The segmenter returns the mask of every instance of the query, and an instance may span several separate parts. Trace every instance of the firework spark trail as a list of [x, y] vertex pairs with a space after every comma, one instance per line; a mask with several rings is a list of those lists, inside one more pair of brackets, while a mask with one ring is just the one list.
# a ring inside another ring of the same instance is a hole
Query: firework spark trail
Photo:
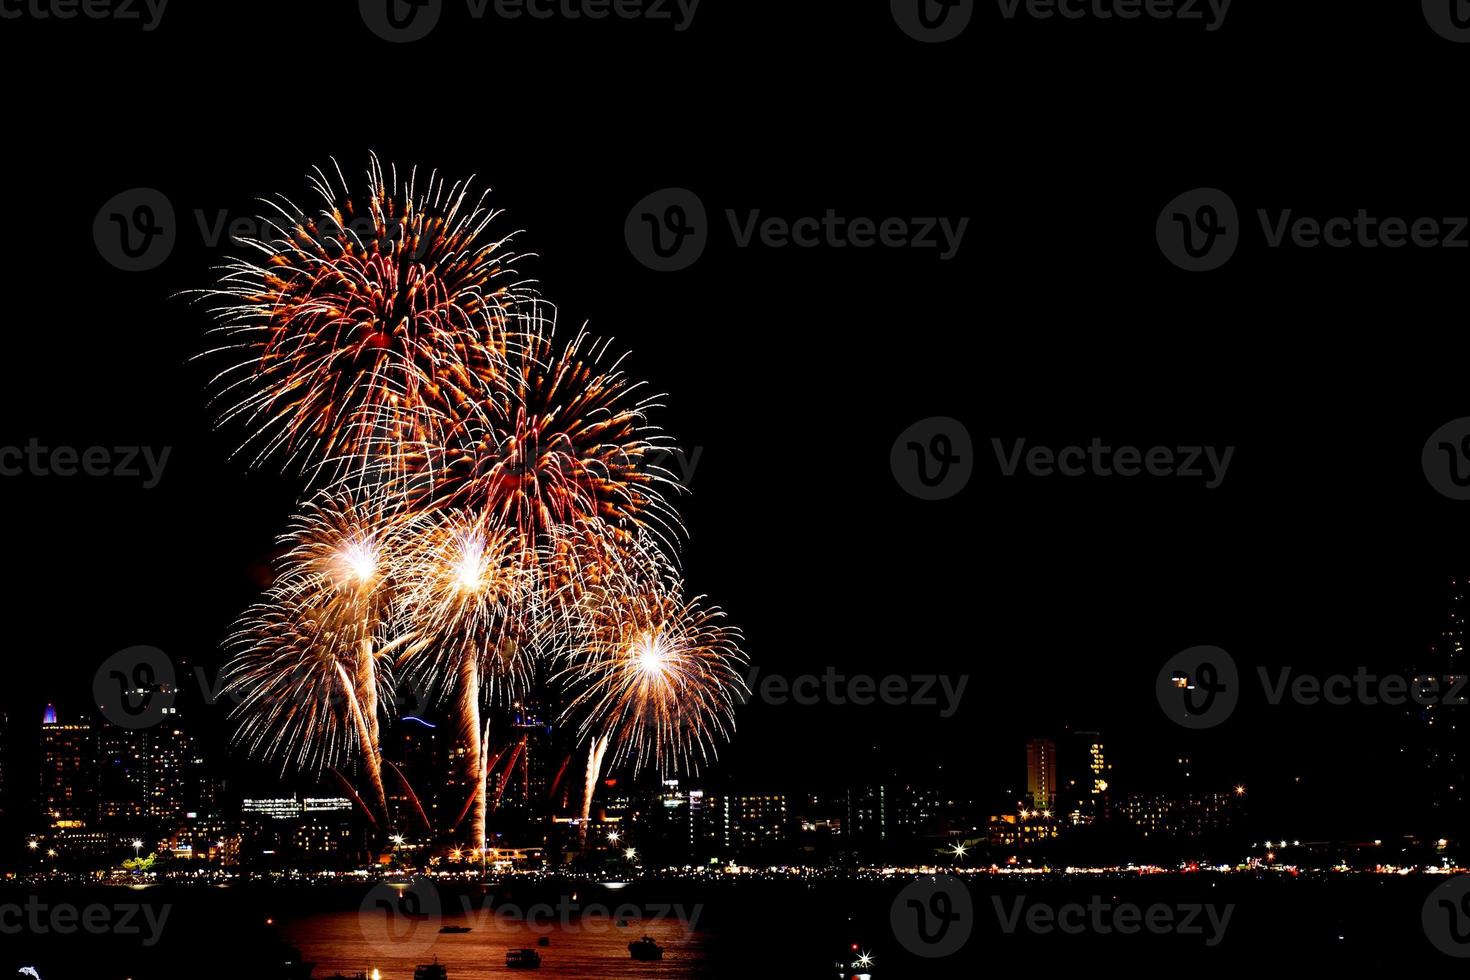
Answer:
[[674, 595], [661, 595], [652, 600], [619, 605], [618, 613], [628, 615], [614, 629], [578, 650], [578, 658], [563, 671], [576, 693], [566, 709], [583, 736], [606, 735], [613, 739], [612, 764], [632, 760], [635, 772], [647, 765], [663, 774], [677, 768], [696, 772], [715, 758], [718, 743], [729, 738], [737, 697], [746, 690], [739, 668], [746, 662], [739, 630], [724, 624], [725, 613], [717, 607], [703, 607], [703, 597], [686, 601]]
[[[306, 754], [296, 756], [297, 765], [327, 766], [348, 753], [339, 733], [350, 728], [371, 784], [379, 814], [386, 814], [386, 793], [382, 782], [379, 721], [385, 696], [393, 694], [393, 674], [381, 665], [392, 656], [396, 643], [386, 635], [387, 597], [390, 593], [384, 550], [396, 518], [384, 503], [361, 503], [346, 495], [320, 494], [305, 504], [280, 542], [287, 550], [267, 602], [257, 606], [241, 621], [229, 644], [237, 651], [226, 675], [231, 691], [241, 696], [239, 737], [266, 754], [289, 751], [290, 738], [278, 738], [295, 731]], [[318, 736], [324, 740], [319, 754], [310, 747]], [[286, 731], [271, 732], [274, 725], [285, 725]]]
[[499, 212], [485, 207], [486, 192], [472, 198], [469, 180], [450, 184], [433, 172], [421, 191], [415, 169], [402, 182], [395, 167], [386, 174], [374, 156], [368, 169], [366, 195], [354, 195], [334, 160], [332, 178], [318, 168], [310, 182], [323, 203], [313, 216], [283, 197], [265, 202], [273, 212], [260, 218], [270, 237], [242, 242], [255, 255], [226, 264], [217, 287], [202, 294], [212, 303], [222, 345], [205, 353], [233, 359], [212, 381], [222, 420], [244, 422], [255, 465], [277, 455], [316, 484], [351, 478], [360, 488], [412, 469], [463, 419], [494, 409], [514, 338], [509, 330], [514, 310], [529, 294], [528, 286], [509, 277], [517, 257], [507, 250], [510, 236], [495, 238], [486, 233]]
[[563, 530], [561, 537], [575, 545], [558, 553], [564, 573], [556, 604], [572, 637], [563, 648], [560, 671], [552, 680], [566, 684], [574, 694], [564, 711], [564, 720], [574, 722], [581, 737], [591, 740], [583, 801], [583, 828], [604, 763], [632, 760], [635, 773], [646, 765], [664, 773], [676, 768], [696, 768], [713, 760], [717, 742], [729, 737], [737, 696], [746, 690], [739, 666], [745, 663], [740, 632], [724, 624], [724, 613], [716, 607], [704, 608], [702, 597], [685, 602], [677, 573], [650, 538], [623, 539], [588, 532], [585, 525], [577, 531]]
[[523, 695], [546, 666], [574, 693], [564, 716], [589, 743], [582, 829], [604, 764], [668, 769], [707, 762], [731, 727], [742, 639], [717, 609], [685, 601], [675, 559], [684, 531], [668, 496], [682, 487], [661, 464], [673, 445], [649, 417], [661, 404], [623, 371], [623, 358], [583, 330], [565, 343], [555, 340], [555, 311], [510, 277], [515, 256], [487, 230], [496, 216], [464, 183], [385, 170], [372, 158], [366, 195], [353, 195], [337, 166], [310, 179], [324, 205], [313, 218], [283, 197], [272, 202], [265, 239], [246, 243], [254, 255], [228, 265], [210, 297], [224, 344], [208, 354], [234, 358], [212, 381], [223, 421], [244, 424], [253, 465], [278, 457], [320, 491], [290, 526], [282, 571], [264, 601], [247, 612], [230, 638], [229, 689], [239, 695], [237, 739], [253, 754], [308, 770], [361, 755], [387, 823], [380, 727], [397, 680], [410, 680], [455, 706], [473, 787], [466, 808], [482, 856], [486, 840], [491, 708]]
[[411, 553], [401, 561], [403, 588], [395, 614], [401, 638], [406, 641], [399, 659], [411, 675], [423, 678], [425, 688], [453, 696], [467, 753], [466, 765], [475, 782], [471, 831], [478, 846], [484, 848], [487, 815], [486, 766], [489, 733], [484, 704], [506, 702], [523, 693], [530, 684], [532, 635], [537, 615], [537, 567], [521, 546], [519, 535], [493, 522], [454, 511], [426, 512], [408, 524]]
[[610, 744], [610, 738], [606, 735], [594, 736], [589, 744], [578, 830], [580, 840], [586, 841], [592, 805], [597, 783], [600, 778], [606, 754]]
[[520, 531], [527, 547], [542, 546], [557, 526], [595, 519], [620, 534], [650, 529], [668, 546], [676, 545], [684, 530], [664, 492], [683, 489], [661, 462], [671, 454], [672, 442], [648, 417], [661, 406], [657, 396], [642, 395], [642, 383], [631, 380], [622, 369], [623, 357], [610, 356], [611, 340], [595, 340], [584, 330], [563, 345], [556, 342], [554, 312], [544, 303], [524, 305], [518, 316], [520, 342], [511, 353], [505, 378], [507, 409], [502, 418], [483, 413], [467, 417], [442, 446], [430, 450], [427, 469], [435, 474], [435, 490], [441, 500], [491, 516]]

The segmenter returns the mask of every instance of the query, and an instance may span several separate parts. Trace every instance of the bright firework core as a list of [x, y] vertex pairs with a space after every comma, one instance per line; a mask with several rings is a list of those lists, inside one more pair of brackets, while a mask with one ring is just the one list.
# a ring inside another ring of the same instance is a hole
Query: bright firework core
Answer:
[[460, 589], [465, 592], [478, 592], [483, 588], [486, 570], [486, 562], [484, 554], [484, 543], [477, 538], [472, 538], [465, 542], [458, 562], [455, 567], [455, 579]]
[[361, 583], [366, 583], [372, 580], [377, 570], [377, 556], [372, 548], [358, 541], [346, 547], [341, 554], [342, 560], [347, 567], [352, 577]]
[[645, 634], [633, 646], [633, 655], [644, 674], [650, 677], [661, 677], [668, 667], [669, 655], [661, 636]]

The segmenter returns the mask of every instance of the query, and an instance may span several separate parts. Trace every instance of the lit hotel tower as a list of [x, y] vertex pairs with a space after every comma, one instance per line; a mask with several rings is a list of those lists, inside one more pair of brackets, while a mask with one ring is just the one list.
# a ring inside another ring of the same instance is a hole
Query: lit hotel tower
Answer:
[[[1429, 785], [1423, 787], [1433, 811], [1435, 823], [1430, 829], [1437, 837], [1462, 824], [1467, 816], [1467, 782], [1466, 759], [1460, 744], [1458, 712], [1464, 709], [1430, 696], [1421, 704], [1409, 698], [1408, 710], [1419, 726], [1419, 763]], [[1467, 596], [1470, 580], [1459, 578], [1449, 581], [1447, 616], [1430, 647], [1427, 664], [1414, 671], [1415, 678], [1433, 679], [1440, 696], [1455, 690], [1466, 669], [1464, 649], [1467, 617], [1470, 612]]]
[[91, 725], [87, 722], [59, 723], [54, 705], [47, 705], [41, 727], [40, 791], [42, 816], [52, 828], [77, 829], [85, 827], [89, 819], [94, 816], [97, 754]]
[[1056, 743], [1050, 739], [1032, 739], [1027, 742], [1027, 791], [1033, 807], [1048, 810], [1053, 809], [1056, 801], [1057, 777]]

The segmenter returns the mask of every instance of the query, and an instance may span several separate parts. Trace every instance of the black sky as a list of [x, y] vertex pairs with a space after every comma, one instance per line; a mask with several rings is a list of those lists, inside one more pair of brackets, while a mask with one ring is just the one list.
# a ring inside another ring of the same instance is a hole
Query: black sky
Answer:
[[[744, 781], [835, 781], [893, 763], [920, 769], [932, 757], [977, 795], [1020, 784], [1023, 738], [1075, 722], [1108, 733], [1122, 781], [1142, 785], [1180, 744], [1225, 780], [1283, 786], [1305, 774], [1298, 833], [1367, 832], [1404, 800], [1398, 713], [1360, 709], [1273, 709], [1249, 702], [1228, 727], [1192, 737], [1168, 724], [1153, 699], [1153, 675], [1172, 652], [1203, 642], [1228, 648], [1243, 666], [1408, 671], [1442, 623], [1446, 580], [1467, 567], [1466, 507], [1434, 494], [1420, 470], [1420, 447], [1436, 426], [1470, 412], [1461, 319], [1467, 252], [1267, 250], [1257, 233], [1222, 271], [1190, 276], [1163, 261], [1153, 239], [1154, 217], [1173, 195], [1196, 186], [1225, 187], [1251, 221], [1256, 208], [1442, 216], [1467, 213], [1452, 103], [1469, 56], [1427, 31], [1414, 4], [1391, 16], [1336, 3], [1240, 8], [1220, 33], [1160, 25], [1004, 24], [986, 7], [963, 40], [922, 47], [895, 30], [884, 5], [706, 3], [690, 32], [634, 22], [462, 24], [415, 45], [387, 46], [364, 30], [353, 3], [333, 2], [309, 16], [290, 3], [179, 5], [152, 34], [110, 24], [5, 22], [4, 39], [40, 60], [6, 59], [5, 358], [0, 444], [172, 446], [158, 489], [114, 479], [7, 479], [9, 711], [24, 721], [49, 700], [84, 708], [96, 664], [121, 647], [148, 643], [216, 670], [218, 640], [258, 587], [258, 571], [300, 488], [290, 478], [244, 471], [208, 420], [198, 352], [206, 317], [178, 294], [205, 284], [224, 252], [203, 242], [195, 212], [251, 215], [253, 197], [279, 191], [306, 200], [305, 171], [335, 155], [354, 176], [368, 155], [488, 181], [547, 299], [633, 350], [630, 369], [670, 396], [661, 420], [682, 446], [703, 450], [685, 506], [690, 584], [730, 610], [763, 672], [970, 675], [960, 712], [944, 720], [931, 708], [748, 706], [728, 762]], [[1117, 446], [1235, 445], [1229, 478], [1215, 491], [1188, 480], [1001, 479], [990, 438], [1065, 446], [1097, 436]], [[829, 207], [847, 216], [970, 217], [961, 253], [946, 263], [930, 251], [735, 248], [724, 212], [822, 216]], [[714, 220], [710, 250], [688, 271], [660, 275], [637, 264], [622, 240], [632, 203], [668, 185], [694, 189]], [[958, 498], [929, 504], [906, 495], [889, 472], [889, 447], [906, 426], [933, 415], [962, 419], [976, 443], [976, 477]], [[180, 216], [179, 245], [157, 271], [125, 274], [100, 258], [90, 228], [104, 200], [139, 185], [163, 190]]]

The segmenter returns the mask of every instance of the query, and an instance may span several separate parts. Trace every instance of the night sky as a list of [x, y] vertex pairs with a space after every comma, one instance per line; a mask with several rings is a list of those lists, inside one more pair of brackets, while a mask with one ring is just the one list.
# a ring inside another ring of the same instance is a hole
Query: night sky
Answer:
[[[311, 20], [293, 3], [178, 4], [154, 33], [112, 23], [0, 22], [34, 60], [6, 59], [5, 360], [0, 445], [172, 446], [159, 487], [116, 478], [5, 478], [9, 678], [0, 694], [22, 752], [45, 702], [86, 711], [95, 666], [121, 647], [149, 643], [214, 674], [228, 623], [253, 597], [301, 483], [230, 459], [236, 433], [212, 430], [199, 363], [207, 315], [181, 293], [206, 285], [229, 249], [209, 246], [197, 222], [254, 214], [253, 197], [281, 191], [305, 204], [307, 169], [335, 157], [355, 180], [369, 154], [488, 182], [540, 288], [569, 330], [583, 323], [632, 350], [629, 369], [669, 396], [658, 421], [699, 459], [685, 502], [688, 582], [730, 611], [763, 674], [969, 675], [961, 710], [946, 720], [932, 707], [747, 705], [724, 770], [746, 785], [828, 785], [894, 768], [917, 776], [942, 762], [947, 783], [978, 798], [1024, 786], [1023, 739], [1073, 724], [1104, 732], [1120, 789], [1149, 788], [1175, 749], [1188, 749], [1220, 786], [1246, 781], [1291, 819], [1288, 835], [1378, 833], [1405, 805], [1402, 713], [1386, 708], [1267, 708], [1257, 685], [1228, 725], [1195, 735], [1171, 725], [1154, 702], [1154, 674], [1175, 651], [1204, 642], [1227, 648], [1244, 669], [1410, 671], [1445, 620], [1447, 580], [1467, 570], [1470, 505], [1434, 493], [1419, 465], [1426, 437], [1470, 409], [1461, 315], [1470, 250], [1268, 249], [1257, 226], [1225, 269], [1190, 275], [1165, 262], [1154, 239], [1154, 218], [1174, 195], [1201, 185], [1226, 188], [1251, 224], [1257, 210], [1443, 217], [1470, 212], [1442, 93], [1459, 90], [1469, 54], [1427, 31], [1416, 3], [1370, 21], [1342, 4], [1241, 5], [1221, 32], [1163, 24], [1003, 23], [988, 4], [960, 41], [925, 47], [899, 33], [883, 5], [703, 3], [689, 32], [646, 23], [457, 23], [414, 45], [386, 45], [365, 30], [353, 3], [331, 1]], [[1096, 435], [1112, 445], [1237, 447], [1223, 485], [1207, 491], [1199, 480], [1000, 477], [990, 439], [1083, 446]], [[961, 250], [737, 248], [726, 215], [823, 216], [830, 207], [846, 217], [969, 217]], [[663, 187], [691, 188], [710, 211], [710, 247], [689, 270], [661, 274], [638, 264], [623, 241], [624, 220], [637, 200]], [[936, 415], [962, 420], [975, 444], [975, 477], [957, 497], [930, 503], [905, 494], [890, 471], [889, 448], [908, 425]], [[92, 241], [92, 220], [109, 197], [137, 186], [160, 189], [176, 209], [179, 243], [159, 269], [131, 274], [108, 265]]]

